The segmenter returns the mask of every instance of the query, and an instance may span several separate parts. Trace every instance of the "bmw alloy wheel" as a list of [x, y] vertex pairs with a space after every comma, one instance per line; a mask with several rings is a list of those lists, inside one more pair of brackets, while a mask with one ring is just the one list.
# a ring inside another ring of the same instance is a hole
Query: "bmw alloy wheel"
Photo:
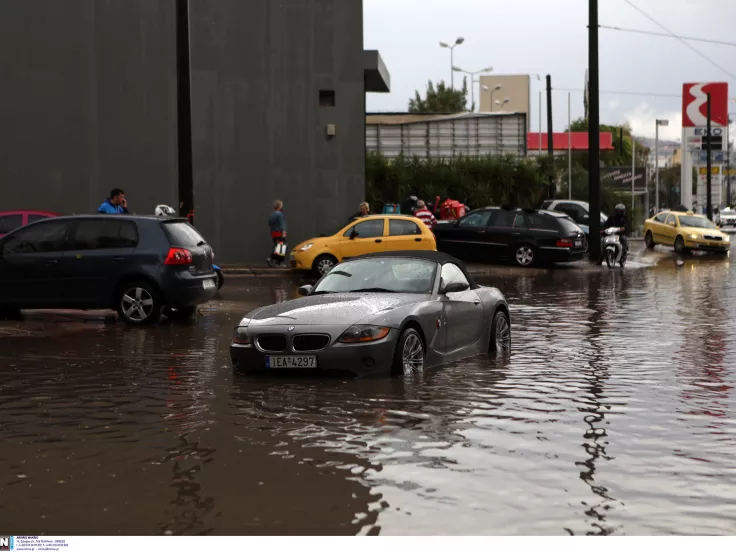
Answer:
[[531, 247], [527, 245], [522, 245], [517, 249], [516, 254], [516, 259], [517, 263], [521, 266], [527, 266], [531, 265], [534, 259], [534, 253]]
[[497, 318], [495, 326], [495, 333], [494, 337], [496, 352], [506, 352], [510, 351], [511, 343], [511, 331], [508, 319], [505, 315], [502, 315]]
[[424, 361], [424, 351], [422, 342], [419, 336], [415, 333], [411, 333], [405, 340], [402, 352], [402, 363], [404, 375], [410, 375], [414, 373], [419, 373], [423, 371]]
[[147, 320], [152, 314], [155, 304], [154, 300], [149, 291], [141, 287], [134, 287], [129, 289], [122, 295], [121, 302], [121, 310], [127, 318], [134, 322], [141, 323]]

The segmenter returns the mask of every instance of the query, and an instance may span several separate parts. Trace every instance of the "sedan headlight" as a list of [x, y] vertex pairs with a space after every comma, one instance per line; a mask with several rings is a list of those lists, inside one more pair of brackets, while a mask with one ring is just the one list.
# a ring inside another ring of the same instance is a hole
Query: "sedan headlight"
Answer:
[[252, 344], [251, 338], [248, 334], [248, 327], [236, 327], [231, 341], [235, 344], [245, 346], [251, 346]]
[[700, 237], [696, 234], [691, 234], [690, 233], [689, 238], [695, 240], [699, 238]]
[[724, 242], [730, 242], [730, 235], [728, 234], [724, 234], [723, 239]]
[[298, 248], [297, 249], [298, 252], [303, 252], [308, 250], [315, 244], [311, 243], [308, 243], [303, 245]]
[[376, 326], [362, 325], [357, 325], [349, 328], [341, 335], [338, 341], [342, 343], [355, 343], [370, 342], [380, 340], [384, 338], [388, 335], [390, 328]]

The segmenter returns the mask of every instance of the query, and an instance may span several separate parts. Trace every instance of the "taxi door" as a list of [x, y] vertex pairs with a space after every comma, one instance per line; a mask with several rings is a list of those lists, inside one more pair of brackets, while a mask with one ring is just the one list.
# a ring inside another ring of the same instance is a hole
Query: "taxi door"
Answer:
[[366, 219], [360, 219], [357, 223], [346, 228], [341, 237], [337, 247], [342, 260], [360, 256], [372, 253], [376, 253], [385, 251], [385, 233], [386, 217], [374, 217]]
[[679, 230], [677, 221], [675, 215], [669, 214], [666, 219], [662, 229], [664, 236], [666, 245], [674, 245], [675, 240]]
[[407, 217], [406, 219], [394, 218], [388, 219], [388, 233], [385, 239], [385, 251], [424, 250], [432, 249], [431, 240], [423, 233], [419, 225], [424, 223], [417, 219], [412, 219]]

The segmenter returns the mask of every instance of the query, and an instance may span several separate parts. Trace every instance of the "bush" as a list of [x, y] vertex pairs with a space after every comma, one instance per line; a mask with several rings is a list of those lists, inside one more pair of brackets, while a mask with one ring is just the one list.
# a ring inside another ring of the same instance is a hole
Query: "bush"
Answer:
[[509, 205], [532, 208], [538, 207], [546, 196], [548, 187], [548, 172], [552, 167], [545, 158], [533, 159], [510, 156], [486, 157], [461, 157], [446, 159], [431, 159], [407, 158], [402, 156], [390, 161], [380, 154], [371, 152], [366, 157], [366, 176], [367, 200], [378, 212], [386, 203], [400, 203], [413, 189], [428, 203], [433, 203], [436, 196], [453, 198], [475, 208], [491, 205]]

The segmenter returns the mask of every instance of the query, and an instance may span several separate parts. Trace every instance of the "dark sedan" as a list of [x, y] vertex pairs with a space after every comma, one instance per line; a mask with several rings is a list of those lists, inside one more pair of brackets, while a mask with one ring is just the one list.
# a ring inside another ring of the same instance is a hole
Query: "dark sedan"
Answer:
[[520, 266], [530, 266], [539, 262], [571, 262], [583, 259], [586, 254], [587, 246], [584, 232], [565, 215], [535, 210], [509, 209], [489, 207], [472, 211], [456, 221], [438, 223], [434, 229], [438, 250], [467, 261], [486, 262], [502, 260], [511, 260]]

